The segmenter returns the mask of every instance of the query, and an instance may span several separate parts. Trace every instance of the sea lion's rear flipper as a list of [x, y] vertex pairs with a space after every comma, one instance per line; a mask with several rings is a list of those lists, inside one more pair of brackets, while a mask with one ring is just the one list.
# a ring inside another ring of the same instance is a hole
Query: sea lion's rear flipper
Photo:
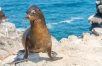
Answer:
[[51, 55], [54, 57], [56, 57], [58, 55], [55, 51], [51, 51]]
[[51, 48], [50, 48], [46, 51], [48, 51], [48, 56], [50, 57], [50, 61], [54, 61], [62, 59], [62, 57], [57, 57], [56, 58], [57, 54], [55, 51], [51, 51]]

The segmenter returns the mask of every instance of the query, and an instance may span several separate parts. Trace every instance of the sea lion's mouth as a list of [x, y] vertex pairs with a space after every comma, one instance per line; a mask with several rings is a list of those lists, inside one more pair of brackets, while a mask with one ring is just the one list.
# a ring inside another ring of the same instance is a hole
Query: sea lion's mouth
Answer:
[[28, 20], [34, 21], [34, 17], [28, 14], [27, 14], [25, 18]]

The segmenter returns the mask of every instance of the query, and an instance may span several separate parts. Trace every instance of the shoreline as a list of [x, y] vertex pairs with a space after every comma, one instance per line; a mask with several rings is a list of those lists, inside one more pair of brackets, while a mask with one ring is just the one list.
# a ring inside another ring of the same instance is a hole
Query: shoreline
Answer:
[[[89, 33], [92, 34], [92, 31], [84, 32], [81, 35], [75, 35], [76, 36], [80, 38], [83, 36], [84, 33]], [[56, 38], [56, 36], [53, 36], [50, 32], [51, 35], [57, 39], [59, 42], [61, 39], [63, 39], [63, 38], [67, 38], [68, 36], [71, 36], [71, 35], [68, 35], [67, 37], [62, 37], [62, 38]], [[17, 30], [21, 31], [21, 32], [24, 32], [27, 28], [17, 28]], [[74, 34], [73, 35], [74, 35]]]

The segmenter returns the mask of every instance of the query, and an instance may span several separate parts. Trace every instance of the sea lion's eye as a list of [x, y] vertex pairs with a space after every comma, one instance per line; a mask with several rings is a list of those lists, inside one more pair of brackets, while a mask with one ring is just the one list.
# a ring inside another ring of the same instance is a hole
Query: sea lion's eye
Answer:
[[35, 10], [32, 10], [31, 13], [34, 14], [36, 13]]

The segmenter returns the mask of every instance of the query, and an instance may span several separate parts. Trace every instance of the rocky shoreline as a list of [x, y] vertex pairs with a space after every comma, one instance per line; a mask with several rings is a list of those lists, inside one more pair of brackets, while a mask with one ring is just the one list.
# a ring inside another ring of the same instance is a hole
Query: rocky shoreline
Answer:
[[[33, 54], [30, 53], [30, 57], [29, 55], [30, 60], [27, 62], [23, 62], [16, 65], [19, 66], [102, 66], [102, 56], [101, 58], [102, 54], [102, 34], [100, 30], [101, 28], [100, 29], [96, 28], [95, 28], [91, 31], [93, 31], [92, 34], [88, 33], [84, 33], [81, 37], [78, 37], [74, 35], [68, 36], [68, 38], [63, 38], [59, 41], [58, 41], [53, 37], [52, 36], [52, 41], [53, 47], [52, 45], [53, 52], [54, 50], [57, 54], [56, 58], [57, 57], [61, 57], [63, 58], [55, 61], [51, 61], [49, 60], [47, 55], [45, 53]], [[11, 62], [15, 60], [15, 58], [19, 58], [22, 59], [24, 53], [17, 52], [22, 49], [23, 49], [22, 45], [22, 41], [21, 40], [23, 32], [22, 32], [17, 29], [16, 28], [14, 24], [8, 22], [2, 23], [0, 25], [0, 64], [1, 64], [0, 66], [15, 66], [13, 65], [5, 64]]]

